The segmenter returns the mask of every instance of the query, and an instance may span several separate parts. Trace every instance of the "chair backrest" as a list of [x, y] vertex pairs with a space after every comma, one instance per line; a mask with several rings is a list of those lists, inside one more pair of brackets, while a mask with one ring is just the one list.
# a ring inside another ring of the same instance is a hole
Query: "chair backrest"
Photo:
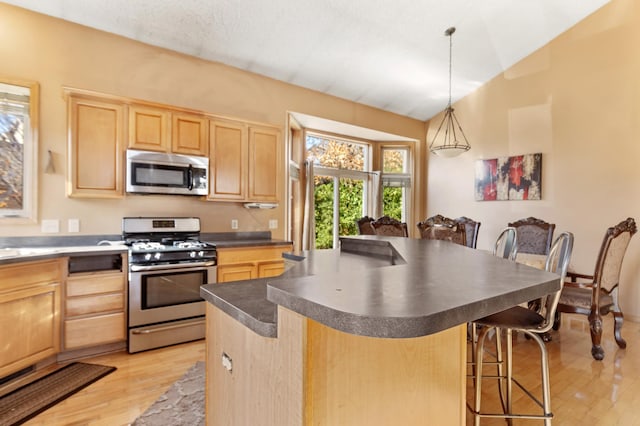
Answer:
[[359, 234], [362, 235], [375, 235], [375, 231], [371, 224], [375, 219], [371, 217], [367, 216], [364, 216], [356, 222], [358, 227]]
[[408, 228], [406, 222], [401, 222], [388, 216], [382, 216], [382, 217], [370, 223], [376, 235], [408, 237]]
[[545, 255], [548, 254], [553, 240], [553, 234], [555, 229], [555, 225], [533, 217], [519, 220], [508, 224], [509, 227], [513, 227], [517, 229], [518, 237], [518, 252], [522, 253], [539, 254]]
[[622, 263], [630, 240], [637, 231], [636, 223], [633, 218], [628, 218], [615, 226], [607, 229], [599, 253], [594, 274], [594, 280], [600, 287], [609, 291], [618, 285]]
[[568, 232], [564, 232], [560, 234], [551, 247], [547, 256], [545, 264], [545, 270], [556, 274], [560, 276], [560, 289], [557, 291], [548, 295], [544, 301], [540, 314], [544, 316], [545, 320], [540, 326], [537, 331], [541, 333], [549, 331], [553, 325], [556, 311], [562, 290], [571, 256], [573, 248], [574, 237], [572, 233]]
[[417, 226], [420, 232], [420, 237], [423, 239], [427, 239], [449, 241], [458, 244], [466, 246], [466, 232], [465, 225], [454, 220], [440, 215], [436, 215], [418, 223]]
[[481, 223], [473, 220], [467, 217], [463, 216], [455, 219], [456, 222], [464, 224], [465, 229], [466, 233], [466, 245], [472, 248], [476, 248], [479, 229]]
[[508, 227], [503, 229], [496, 240], [493, 251], [493, 255], [501, 257], [508, 260], [515, 261], [517, 253], [517, 233], [516, 228], [512, 227]]

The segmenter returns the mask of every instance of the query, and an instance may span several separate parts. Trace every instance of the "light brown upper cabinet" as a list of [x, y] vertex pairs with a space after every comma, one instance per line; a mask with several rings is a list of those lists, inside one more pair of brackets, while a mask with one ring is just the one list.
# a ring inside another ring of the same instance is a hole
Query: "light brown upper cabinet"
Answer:
[[184, 112], [173, 111], [168, 109], [136, 104], [131, 104], [129, 108], [129, 148], [144, 150], [206, 156], [208, 152], [207, 133], [207, 120], [201, 116]]
[[279, 201], [278, 183], [281, 176], [280, 139], [280, 133], [278, 129], [265, 126], [259, 126], [233, 121], [211, 120], [209, 132], [210, 174], [210, 192], [209, 199], [227, 201], [275, 202]]
[[249, 126], [249, 172], [248, 195], [249, 201], [254, 201], [277, 202], [279, 198], [278, 190], [281, 174], [281, 154], [279, 132], [277, 129], [264, 127], [253, 127]]
[[129, 105], [129, 148], [154, 151], [167, 152], [169, 149], [169, 132], [170, 114], [167, 110], [149, 107], [141, 105]]
[[210, 199], [237, 201], [242, 201], [246, 199], [248, 156], [247, 129], [245, 123], [232, 121], [211, 121], [209, 131], [210, 157]]
[[192, 114], [174, 112], [172, 115], [172, 152], [183, 154], [208, 156], [207, 129], [208, 120], [200, 116]]
[[120, 102], [107, 99], [97, 99], [76, 94], [68, 93], [69, 162], [70, 166], [67, 187], [67, 194], [71, 197], [118, 198], [123, 196], [124, 129], [124, 105]]

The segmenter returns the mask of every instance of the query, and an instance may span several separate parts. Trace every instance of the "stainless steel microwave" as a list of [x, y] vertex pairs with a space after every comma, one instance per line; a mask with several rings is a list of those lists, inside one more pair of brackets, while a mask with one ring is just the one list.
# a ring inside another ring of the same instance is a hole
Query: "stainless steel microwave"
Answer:
[[208, 170], [209, 160], [205, 157], [134, 150], [127, 150], [126, 159], [126, 191], [130, 193], [165, 194], [190, 195], [206, 195], [208, 191]]

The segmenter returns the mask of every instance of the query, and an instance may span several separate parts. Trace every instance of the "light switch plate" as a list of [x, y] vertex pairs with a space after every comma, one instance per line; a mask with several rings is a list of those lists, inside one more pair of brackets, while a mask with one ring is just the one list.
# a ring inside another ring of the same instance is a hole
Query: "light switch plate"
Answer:
[[234, 219], [232, 220], [231, 221], [231, 229], [238, 229], [238, 220]]
[[272, 219], [270, 220], [269, 221], [269, 229], [277, 229], [278, 225], [278, 220], [276, 219]]
[[43, 219], [41, 225], [41, 232], [46, 233], [59, 233], [60, 223], [60, 221], [56, 219]]

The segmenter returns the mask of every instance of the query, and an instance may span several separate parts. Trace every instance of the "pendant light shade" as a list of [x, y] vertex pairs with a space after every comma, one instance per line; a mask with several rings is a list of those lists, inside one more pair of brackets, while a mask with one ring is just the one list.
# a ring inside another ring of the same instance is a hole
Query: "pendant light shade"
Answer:
[[446, 157], [454, 157], [463, 153], [469, 150], [470, 146], [466, 137], [452, 107], [451, 94], [452, 58], [452, 35], [455, 31], [455, 27], [451, 27], [446, 30], [444, 34], [449, 37], [450, 46], [449, 65], [449, 98], [447, 107], [443, 119], [438, 128], [435, 135], [430, 144], [429, 148], [431, 152], [439, 156]]

